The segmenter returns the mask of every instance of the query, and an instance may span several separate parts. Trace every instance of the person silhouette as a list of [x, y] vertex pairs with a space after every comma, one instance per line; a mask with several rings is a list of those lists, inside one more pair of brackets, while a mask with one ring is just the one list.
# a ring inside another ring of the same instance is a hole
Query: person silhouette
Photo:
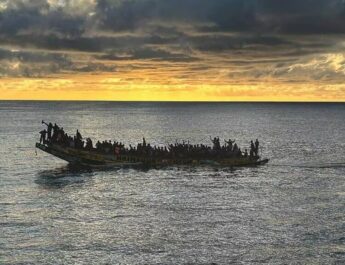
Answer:
[[259, 143], [258, 139], [256, 139], [255, 144], [255, 150], [254, 151], [256, 156], [258, 156], [259, 148]]
[[40, 134], [40, 145], [41, 143], [45, 144], [46, 142], [46, 138], [47, 130], [45, 129], [39, 132]]

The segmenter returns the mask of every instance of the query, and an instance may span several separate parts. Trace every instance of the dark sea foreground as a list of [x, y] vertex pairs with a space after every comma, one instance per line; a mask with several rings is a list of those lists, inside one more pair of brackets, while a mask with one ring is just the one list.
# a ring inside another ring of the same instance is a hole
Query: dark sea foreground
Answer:
[[[243, 264], [345, 264], [345, 104], [197, 103], [21, 102], [0, 102], [0, 264]], [[210, 143], [209, 135], [235, 139], [241, 147], [248, 146], [250, 139], [260, 138], [263, 148], [263, 156], [272, 159], [267, 166], [235, 169], [191, 168], [172, 168], [142, 171], [131, 169], [109, 170], [104, 171], [70, 168], [65, 163], [38, 150], [36, 156], [34, 146], [39, 137], [38, 132], [44, 128], [41, 124], [42, 119], [60, 124], [71, 135], [79, 128], [83, 136], [97, 140], [114, 139], [132, 144], [142, 140], [143, 135], [152, 144], [165, 144], [184, 139], [194, 143]]]

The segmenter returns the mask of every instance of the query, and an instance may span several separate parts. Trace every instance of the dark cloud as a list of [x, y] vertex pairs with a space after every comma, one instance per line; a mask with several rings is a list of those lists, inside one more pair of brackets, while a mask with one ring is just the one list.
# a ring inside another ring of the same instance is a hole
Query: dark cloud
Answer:
[[125, 31], [130, 30], [135, 31], [154, 21], [181, 22], [196, 22], [213, 24], [213, 29], [235, 32], [258, 32], [269, 33], [273, 30], [280, 32], [298, 33], [341, 32], [345, 31], [340, 22], [344, 22], [345, 17], [344, 0], [291, 0], [287, 1], [265, 0], [219, 0], [215, 1], [203, 0], [107, 0], [98, 0], [89, 13], [81, 14], [62, 7], [54, 9], [47, 0], [28, 1], [24, 0], [5, 1], [5, 8], [0, 14], [0, 27], [1, 33], [14, 34], [23, 29], [36, 28], [44, 28], [54, 30], [63, 34], [72, 36], [83, 33], [86, 27], [90, 26], [90, 20], [102, 30]]
[[116, 60], [114, 61], [123, 60], [156, 60], [176, 62], [188, 62], [197, 60], [197, 58], [194, 58], [190, 55], [185, 54], [181, 53], [173, 53], [162, 49], [149, 47], [139, 48], [131, 50], [129, 49], [123, 50], [121, 54], [112, 53], [99, 56], [96, 57], [101, 60]]
[[100, 27], [116, 31], [129, 30], [134, 30], [143, 25], [140, 24], [147, 20], [148, 20], [154, 16], [154, 12], [156, 1], [118, 1], [102, 0], [98, 0], [96, 8]]
[[112, 72], [116, 70], [115, 65], [106, 65], [85, 59], [84, 60], [63, 54], [42, 52], [38, 51], [35, 52], [31, 51], [24, 51], [0, 49], [0, 59], [1, 63], [0, 68], [0, 77], [8, 76], [41, 77], [47, 75], [65, 72]]
[[[212, 33], [216, 32], [243, 33], [247, 34], [273, 36], [256, 39], [266, 45], [276, 45], [276, 34], [328, 34], [345, 33], [345, 14], [344, 1], [336, 0], [306, 0], [302, 1], [292, 0], [287, 1], [265, 0], [219, 0], [215, 1], [199, 0], [97, 0], [94, 5], [90, 5], [90, 1], [85, 0], [90, 6], [89, 12], [81, 13], [62, 7], [53, 8], [51, 3], [46, 0], [29, 1], [23, 0], [2, 1], [6, 4], [0, 14], [0, 38], [5, 39], [15, 39], [19, 36], [39, 36], [47, 39], [47, 44], [53, 42], [58, 44], [54, 45], [62, 48], [78, 45], [78, 39], [82, 50], [96, 50], [95, 46], [103, 46], [92, 44], [92, 41], [82, 38], [88, 31], [137, 32], [142, 31], [158, 40], [162, 37], [188, 38], [188, 32], [184, 32], [183, 25], [192, 27], [195, 32]], [[236, 46], [242, 39], [233, 41]], [[104, 38], [105, 46], [107, 46], [108, 39]], [[82, 42], [87, 42], [87, 47], [83, 47]], [[177, 27], [173, 25], [179, 24], [183, 26]], [[149, 43], [151, 38], [146, 38]], [[209, 41], [214, 42], [214, 37]], [[31, 43], [27, 38], [26, 43]]]
[[53, 33], [67, 37], [71, 37], [79, 35], [84, 32], [85, 18], [80, 16], [75, 16], [65, 13], [63, 9], [50, 10], [49, 3], [45, 0], [30, 1], [18, 0], [8, 1], [7, 8], [0, 13], [0, 35], [5, 36], [13, 36], [19, 34], [25, 34], [26, 31], [29, 34], [35, 33], [38, 34], [45, 34], [46, 32]]
[[101, 26], [117, 31], [126, 30], [135, 30], [154, 20], [194, 22], [202, 22], [214, 24], [209, 29], [221, 31], [242, 32], [281, 33], [298, 34], [302, 33], [307, 34], [330, 33], [345, 33], [345, 27], [341, 27], [345, 20], [345, 8], [344, 1], [340, 0], [291, 0], [287, 1], [267, 0], [219, 0], [215, 1], [203, 0], [168, 0], [164, 1], [156, 0], [131, 0], [125, 1], [103, 0], [98, 0], [97, 13]]
[[[256, 62], [255, 57], [276, 60], [276, 57], [284, 57], [284, 68], [287, 56], [293, 58], [320, 54], [330, 52], [339, 51], [345, 32], [345, 5], [343, 0], [290, 0], [286, 1], [270, 0], [97, 0], [62, 1], [55, 0], [0, 0], [0, 43], [27, 52], [11, 52], [0, 49], [0, 61], [8, 63], [8, 67], [2, 67], [1, 71], [11, 75], [11, 61], [17, 61], [29, 68], [32, 61], [34, 70], [46, 63], [47, 72], [57, 72], [59, 67], [67, 71], [102, 71], [102, 61], [133, 60], [149, 60], [175, 62], [193, 62], [197, 60], [205, 60], [218, 54], [220, 59], [226, 55], [230, 57], [244, 56], [243, 62]], [[66, 54], [71, 51], [75, 53], [87, 53], [95, 62], [82, 64]], [[113, 66], [104, 66], [103, 70], [113, 71]], [[36, 49], [45, 50], [47, 54], [39, 55]], [[287, 67], [283, 72], [289, 72]], [[51, 52], [58, 54], [53, 56]]]
[[103, 0], [99, 0], [97, 6], [97, 14], [101, 27], [116, 31], [129, 30], [135, 30], [142, 27], [156, 20], [160, 21], [175, 22], [175, 21], [184, 22], [214, 23], [218, 29], [236, 31], [240, 31], [254, 29], [257, 22], [255, 13], [256, 1], [252, 0], [243, 1], [241, 0], [219, 0], [215, 1], [203, 0], [168, 0], [164, 1], [156, 0], [131, 0], [125, 1]]
[[345, 28], [342, 26], [345, 21], [344, 10], [345, 12], [345, 5], [343, 0], [306, 0], [302, 1], [296, 0], [282, 1], [266, 0], [262, 0], [258, 10], [267, 29], [276, 32], [291, 34], [338, 34], [345, 33]]
[[209, 36], [204, 36], [194, 37], [190, 39], [193, 43], [193, 47], [200, 50], [207, 51], [217, 51], [245, 49], [250, 45], [252, 50], [252, 45], [265, 45], [270, 47], [287, 45], [292, 46], [297, 44], [282, 37], [274, 36], [248, 36], [244, 35], [226, 36]]

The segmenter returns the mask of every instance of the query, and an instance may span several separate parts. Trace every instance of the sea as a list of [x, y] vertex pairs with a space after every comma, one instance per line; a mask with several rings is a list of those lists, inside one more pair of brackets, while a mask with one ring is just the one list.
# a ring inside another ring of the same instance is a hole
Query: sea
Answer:
[[[0, 101], [0, 264], [184, 264], [188, 265], [247, 264], [345, 264], [345, 104], [339, 103], [216, 103], [88, 102]], [[100, 169], [76, 168], [35, 148], [35, 144], [39, 139], [39, 132], [45, 128], [41, 120], [59, 124], [72, 136], [78, 128], [84, 138], [89, 137], [93, 140], [115, 140], [134, 145], [145, 138], [148, 143], [161, 146], [177, 142], [202, 143], [211, 145], [210, 137], [231, 138], [243, 149], [248, 148], [251, 140], [259, 139], [261, 157], [271, 159], [267, 165], [247, 168], [175, 167], [160, 169]]]

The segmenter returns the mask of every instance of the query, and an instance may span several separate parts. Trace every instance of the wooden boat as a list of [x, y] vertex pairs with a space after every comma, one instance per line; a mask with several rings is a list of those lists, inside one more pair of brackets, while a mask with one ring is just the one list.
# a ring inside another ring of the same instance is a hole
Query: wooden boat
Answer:
[[192, 166], [201, 166], [224, 167], [242, 167], [263, 165], [268, 163], [269, 159], [265, 159], [261, 160], [259, 156], [253, 157], [227, 158], [209, 157], [206, 159], [197, 159], [193, 158], [189, 159], [185, 158], [152, 158], [145, 156], [119, 155], [104, 154], [99, 152], [73, 148], [69, 147], [65, 147], [55, 144], [44, 144], [36, 143], [36, 147], [41, 150], [54, 156], [73, 164], [92, 167], [154, 167], [177, 166], [181, 165]]

